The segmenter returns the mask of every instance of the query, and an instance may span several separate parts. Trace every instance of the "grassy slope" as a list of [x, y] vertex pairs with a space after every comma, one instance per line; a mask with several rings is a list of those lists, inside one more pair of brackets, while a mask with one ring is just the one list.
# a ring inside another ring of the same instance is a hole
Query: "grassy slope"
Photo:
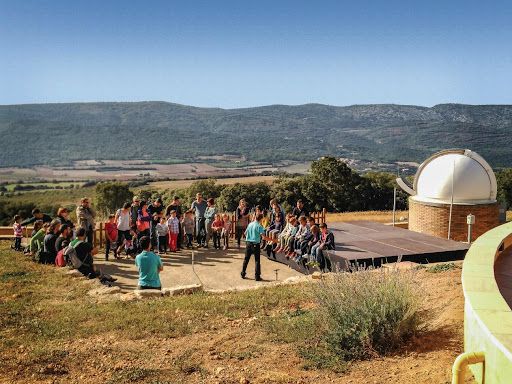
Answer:
[[127, 383], [132, 382], [239, 383], [241, 378], [249, 378], [251, 383], [310, 383], [331, 382], [360, 384], [369, 382], [380, 383], [444, 383], [449, 381], [451, 363], [462, 348], [462, 320], [463, 302], [459, 282], [461, 269], [453, 269], [440, 273], [417, 272], [420, 280], [426, 284], [425, 309], [432, 317], [429, 328], [401, 352], [388, 357], [356, 363], [344, 374], [314, 368], [298, 355], [298, 347], [308, 343], [308, 335], [315, 325], [308, 321], [308, 314], [313, 305], [305, 286], [290, 286], [218, 295], [201, 294], [153, 301], [100, 303], [85, 294], [91, 282], [62, 275], [52, 267], [33, 264], [22, 255], [9, 251], [4, 241], [0, 247], [0, 382], [33, 383], [50, 381], [62, 383]]

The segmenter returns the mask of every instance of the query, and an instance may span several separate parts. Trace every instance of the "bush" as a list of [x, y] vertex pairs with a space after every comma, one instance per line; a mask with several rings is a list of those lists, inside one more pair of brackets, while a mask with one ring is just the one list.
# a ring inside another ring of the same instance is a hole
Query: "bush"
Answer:
[[132, 200], [133, 194], [126, 184], [118, 182], [102, 182], [97, 184], [95, 189], [96, 201], [96, 207], [99, 213], [106, 215], [113, 212], [122, 207], [123, 204]]
[[385, 354], [397, 349], [411, 336], [417, 332], [421, 323], [419, 315], [419, 288], [417, 282], [413, 281], [413, 272], [405, 272], [397, 271], [387, 272], [379, 270], [377, 271], [360, 271], [352, 273], [342, 273], [333, 275], [313, 287], [314, 295], [319, 306], [317, 312], [320, 336], [320, 342], [326, 345], [329, 351], [344, 361], [368, 358], [380, 354]]

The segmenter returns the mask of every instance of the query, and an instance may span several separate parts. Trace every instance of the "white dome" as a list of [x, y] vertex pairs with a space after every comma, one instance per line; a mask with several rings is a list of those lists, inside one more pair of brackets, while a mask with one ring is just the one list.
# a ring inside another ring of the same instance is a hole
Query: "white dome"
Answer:
[[475, 204], [495, 202], [497, 189], [495, 175], [488, 163], [476, 153], [469, 150], [447, 150], [436, 153], [420, 165], [416, 174], [413, 188], [416, 194], [414, 198], [421, 201], [450, 203], [452, 195], [452, 184], [453, 186], [453, 203], [458, 204]]

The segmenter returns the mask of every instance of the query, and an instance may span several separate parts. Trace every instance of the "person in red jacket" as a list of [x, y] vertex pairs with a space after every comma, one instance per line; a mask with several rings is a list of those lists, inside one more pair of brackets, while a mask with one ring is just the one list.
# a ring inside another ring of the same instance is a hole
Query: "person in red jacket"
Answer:
[[109, 214], [108, 220], [105, 224], [104, 228], [106, 241], [105, 252], [105, 260], [108, 261], [111, 248], [112, 248], [115, 258], [118, 259], [117, 250], [118, 229], [114, 214]]

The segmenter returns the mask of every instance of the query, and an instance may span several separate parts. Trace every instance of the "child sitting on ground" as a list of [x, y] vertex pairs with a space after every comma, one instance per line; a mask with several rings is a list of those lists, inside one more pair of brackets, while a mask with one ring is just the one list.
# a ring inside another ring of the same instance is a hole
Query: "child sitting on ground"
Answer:
[[21, 246], [23, 235], [23, 228], [21, 224], [22, 219], [20, 215], [15, 215], [14, 218], [13, 228], [14, 238], [14, 244], [10, 247], [16, 251], [22, 251], [22, 246]]
[[158, 247], [159, 253], [167, 253], [167, 247], [169, 240], [169, 228], [166, 222], [166, 218], [165, 217], [161, 217], [158, 224], [156, 226], [156, 231], [158, 238]]
[[213, 244], [215, 249], [219, 249], [221, 248], [220, 243], [221, 235], [224, 224], [222, 220], [221, 215], [217, 213], [218, 214], [215, 214], [214, 220], [212, 223], [212, 230]]
[[105, 224], [104, 229], [106, 241], [105, 250], [105, 260], [108, 261], [109, 259], [109, 254], [112, 247], [112, 249], [114, 254], [114, 258], [118, 260], [117, 247], [118, 229], [114, 214], [110, 214], [108, 217], [108, 221]]
[[223, 225], [222, 231], [221, 233], [221, 237], [223, 241], [223, 250], [227, 250], [229, 247], [229, 239], [231, 232], [232, 227], [232, 223], [227, 213], [224, 213], [222, 217]]
[[183, 233], [184, 231], [186, 237], [187, 243], [186, 245], [187, 249], [193, 248], [193, 240], [195, 225], [195, 220], [194, 211], [192, 210], [188, 210], [185, 214], [182, 222], [183, 228]]

